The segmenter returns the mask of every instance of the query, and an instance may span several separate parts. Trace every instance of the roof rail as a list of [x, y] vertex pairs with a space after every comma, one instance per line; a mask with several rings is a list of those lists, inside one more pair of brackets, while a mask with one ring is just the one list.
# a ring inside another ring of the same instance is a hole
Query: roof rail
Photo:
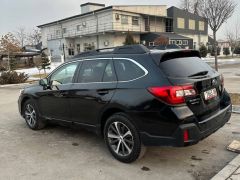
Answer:
[[150, 52], [150, 50], [146, 47], [143, 45], [138, 44], [136, 45], [128, 45], [116, 47], [108, 48], [98, 49], [84, 52], [77, 55], [73, 58], [78, 58], [82, 57], [98, 55], [105, 54], [144, 54]]
[[150, 52], [150, 50], [146, 47], [144, 45], [138, 44], [136, 45], [127, 45], [114, 48], [114, 49], [113, 53], [116, 54], [144, 54]]

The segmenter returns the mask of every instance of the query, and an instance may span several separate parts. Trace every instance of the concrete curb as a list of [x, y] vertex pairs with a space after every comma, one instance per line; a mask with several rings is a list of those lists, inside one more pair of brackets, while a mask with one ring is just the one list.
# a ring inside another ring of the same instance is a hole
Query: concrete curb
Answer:
[[236, 177], [236, 179], [240, 178], [240, 176], [237, 172], [235, 175], [235, 172], [239, 171], [240, 167], [240, 155], [238, 155], [230, 162], [219, 172], [210, 180], [223, 180], [232, 179]]
[[0, 88], [9, 87], [17, 86], [28, 85], [32, 83], [20, 83], [18, 84], [12, 84], [0, 85]]
[[240, 114], [240, 105], [233, 105], [232, 110], [233, 113]]

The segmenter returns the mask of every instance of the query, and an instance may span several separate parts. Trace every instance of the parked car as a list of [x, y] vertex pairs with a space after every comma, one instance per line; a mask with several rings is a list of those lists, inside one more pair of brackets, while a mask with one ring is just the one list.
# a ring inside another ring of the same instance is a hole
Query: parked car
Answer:
[[70, 61], [66, 62], [53, 71], [46, 79], [40, 80], [39, 84], [23, 89], [18, 101], [20, 114], [24, 117], [29, 128], [36, 130], [44, 128], [48, 122], [58, 122], [75, 126], [81, 126], [98, 134], [102, 135], [111, 154], [118, 160], [122, 162], [129, 163], [134, 161], [142, 156], [146, 146], [170, 146], [181, 147], [195, 144], [213, 133], [221, 127], [230, 119], [231, 113], [231, 101], [228, 93], [224, 88], [224, 81], [222, 76], [207, 64], [201, 60], [199, 52], [194, 50], [182, 50], [166, 52], [156, 51], [151, 52], [146, 47], [139, 45], [132, 45], [114, 48], [113, 51], [99, 50], [83, 53], [77, 56]]

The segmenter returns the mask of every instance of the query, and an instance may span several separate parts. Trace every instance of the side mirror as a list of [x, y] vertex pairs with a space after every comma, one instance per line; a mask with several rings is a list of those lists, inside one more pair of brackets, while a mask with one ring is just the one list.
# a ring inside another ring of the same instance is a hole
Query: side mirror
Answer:
[[45, 88], [49, 87], [48, 86], [48, 81], [45, 77], [45, 79], [41, 79], [39, 82], [39, 85]]

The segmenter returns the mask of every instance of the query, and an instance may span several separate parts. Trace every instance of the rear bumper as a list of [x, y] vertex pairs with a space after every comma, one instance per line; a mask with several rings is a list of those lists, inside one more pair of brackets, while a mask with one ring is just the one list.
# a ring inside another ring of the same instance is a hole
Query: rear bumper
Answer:
[[[149, 146], [174, 146], [181, 147], [190, 145], [198, 143], [201, 140], [212, 134], [228, 122], [231, 116], [232, 106], [230, 105], [225, 108], [221, 110], [217, 113], [201, 122], [202, 123], [193, 123], [183, 124], [178, 126], [176, 131], [172, 134], [174, 135], [169, 137], [167, 136], [157, 136], [151, 135], [145, 132], [141, 132], [141, 139], [144, 145]], [[184, 131], [188, 132], [189, 137], [187, 141], [184, 141]]]

